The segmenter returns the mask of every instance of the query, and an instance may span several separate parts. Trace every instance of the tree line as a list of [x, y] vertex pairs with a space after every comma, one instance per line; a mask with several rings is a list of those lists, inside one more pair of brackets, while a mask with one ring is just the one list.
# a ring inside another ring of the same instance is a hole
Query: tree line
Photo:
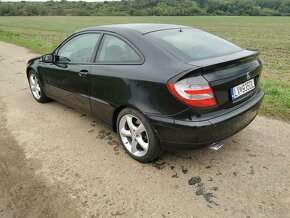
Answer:
[[0, 16], [52, 16], [56, 15], [61, 16], [139, 16], [184, 16], [207, 15], [241, 16], [290, 16], [290, 0], [132, 0], [110, 1], [99, 2], [67, 1], [66, 0], [56, 1], [51, 0], [46, 2], [0, 2]]

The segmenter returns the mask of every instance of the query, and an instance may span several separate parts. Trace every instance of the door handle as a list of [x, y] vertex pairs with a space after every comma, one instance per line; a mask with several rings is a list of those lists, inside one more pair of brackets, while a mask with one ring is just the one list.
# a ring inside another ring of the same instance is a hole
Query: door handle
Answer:
[[79, 72], [79, 76], [82, 77], [86, 77], [88, 73], [88, 70], [82, 70]]

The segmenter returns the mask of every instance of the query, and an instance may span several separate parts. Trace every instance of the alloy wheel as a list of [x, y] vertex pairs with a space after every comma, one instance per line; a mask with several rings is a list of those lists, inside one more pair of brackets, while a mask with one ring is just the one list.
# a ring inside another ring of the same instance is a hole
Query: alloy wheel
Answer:
[[35, 98], [39, 100], [41, 97], [41, 89], [36, 75], [32, 73], [32, 75], [31, 73], [29, 78], [30, 84], [30, 86], [32, 93]]
[[143, 123], [136, 117], [130, 114], [126, 114], [120, 119], [119, 126], [119, 134], [122, 141], [124, 145], [128, 152], [137, 157], [142, 157], [146, 155], [148, 151], [149, 145], [149, 140], [147, 132], [145, 127]]

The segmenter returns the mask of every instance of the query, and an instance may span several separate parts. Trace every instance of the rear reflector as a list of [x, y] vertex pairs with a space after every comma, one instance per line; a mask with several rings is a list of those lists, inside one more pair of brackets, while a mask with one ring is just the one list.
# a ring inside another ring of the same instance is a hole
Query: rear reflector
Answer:
[[175, 83], [168, 83], [168, 87], [171, 93], [177, 98], [183, 102], [191, 106], [198, 107], [205, 107], [216, 106], [217, 104], [214, 95], [213, 91], [209, 83], [201, 77], [189, 77], [191, 78], [186, 78]]

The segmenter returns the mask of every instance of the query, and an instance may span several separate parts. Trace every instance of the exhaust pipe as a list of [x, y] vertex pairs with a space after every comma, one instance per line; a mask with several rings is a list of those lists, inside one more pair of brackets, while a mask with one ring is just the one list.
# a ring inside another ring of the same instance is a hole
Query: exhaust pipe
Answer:
[[223, 143], [221, 142], [213, 142], [215, 143], [211, 144], [209, 148], [215, 151], [219, 150], [223, 145]]

